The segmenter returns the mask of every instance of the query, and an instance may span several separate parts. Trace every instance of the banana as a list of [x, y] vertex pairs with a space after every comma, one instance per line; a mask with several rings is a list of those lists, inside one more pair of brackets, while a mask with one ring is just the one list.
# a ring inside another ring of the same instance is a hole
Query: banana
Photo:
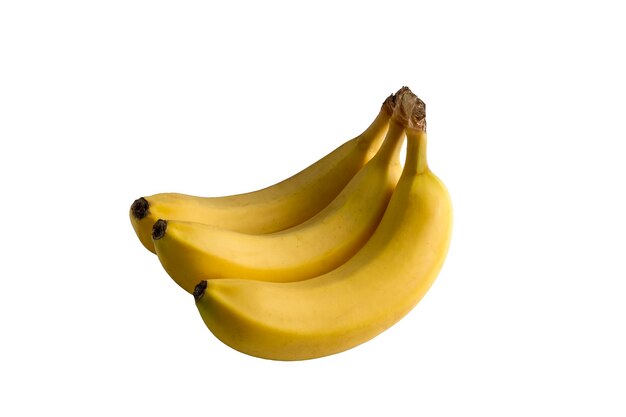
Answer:
[[418, 99], [410, 92], [397, 99], [386, 137], [378, 152], [352, 179], [336, 198], [321, 211], [310, 219], [296, 226], [278, 232], [260, 235], [243, 233], [203, 224], [182, 221], [158, 220], [153, 229], [153, 237], [156, 253], [165, 270], [186, 291], [193, 293], [199, 278], [218, 278], [243, 277], [250, 279], [284, 282], [301, 280], [317, 276], [336, 268], [356, 253], [374, 232], [384, 213], [402, 170], [399, 158], [405, 134], [405, 127]]
[[[316, 358], [344, 351], [367, 341], [387, 329], [407, 314], [419, 301], [431, 286], [444, 262], [451, 237], [452, 225], [452, 206], [447, 189], [428, 167], [426, 159], [426, 130], [407, 129], [407, 152], [404, 169], [382, 220], [372, 237], [356, 255], [336, 269], [321, 276], [298, 282], [280, 283], [240, 279], [213, 279], [202, 281], [197, 285], [194, 294], [196, 305], [205, 324], [218, 339], [237, 350], [250, 355], [273, 360], [300, 360]], [[416, 126], [424, 128], [426, 121], [422, 118]]]
[[403, 88], [385, 100], [379, 113], [370, 126], [360, 135], [346, 142], [324, 157], [298, 173], [272, 186], [248, 193], [218, 197], [201, 197], [175, 193], [161, 193], [135, 200], [130, 209], [130, 221], [141, 243], [151, 252], [155, 252], [151, 234], [154, 223], [160, 218], [204, 223], [244, 233], [259, 234], [276, 232], [296, 225], [312, 217], [330, 203], [341, 191], [350, 180], [377, 151], [386, 133], [397, 95], [407, 89]]

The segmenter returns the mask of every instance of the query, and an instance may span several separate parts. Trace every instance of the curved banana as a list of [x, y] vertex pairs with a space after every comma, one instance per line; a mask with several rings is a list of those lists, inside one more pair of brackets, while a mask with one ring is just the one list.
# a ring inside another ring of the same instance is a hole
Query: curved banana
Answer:
[[163, 193], [137, 199], [131, 206], [130, 217], [132, 225], [141, 243], [150, 251], [155, 252], [151, 236], [153, 224], [159, 219], [181, 220], [203, 223], [241, 232], [255, 234], [271, 233], [294, 226], [310, 218], [321, 210], [334, 199], [351, 179], [377, 151], [385, 135], [393, 109], [396, 96], [393, 94], [385, 100], [379, 113], [373, 122], [362, 134], [340, 146], [324, 157], [298, 173], [272, 186], [248, 193], [219, 197], [200, 197], [176, 193]]
[[352, 179], [336, 198], [320, 212], [305, 222], [285, 230], [263, 235], [247, 234], [203, 224], [181, 221], [159, 220], [153, 229], [154, 247], [161, 263], [170, 276], [185, 290], [192, 293], [199, 279], [243, 277], [253, 279], [281, 282], [295, 281], [317, 276], [336, 268], [356, 253], [371, 236], [381, 219], [402, 171], [399, 156], [404, 140], [406, 124], [417, 99], [412, 93], [397, 103], [386, 137], [378, 152]]
[[426, 162], [426, 132], [407, 129], [407, 157], [404, 169], [381, 223], [371, 238], [355, 256], [338, 268], [324, 275], [299, 282], [277, 283], [236, 279], [224, 279], [201, 281], [194, 293], [197, 307], [205, 323], [215, 336], [231, 347], [244, 353], [263, 358], [279, 360], [302, 360], [320, 357], [344, 351], [369, 340], [393, 325], [410, 311], [430, 288], [444, 262], [450, 241], [452, 222], [452, 206], [446, 187], [428, 168]]

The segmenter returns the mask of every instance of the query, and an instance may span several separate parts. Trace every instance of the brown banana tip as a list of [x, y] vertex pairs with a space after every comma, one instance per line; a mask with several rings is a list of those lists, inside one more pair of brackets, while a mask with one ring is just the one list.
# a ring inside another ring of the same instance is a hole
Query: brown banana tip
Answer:
[[152, 236], [153, 240], [157, 240], [162, 238], [165, 235], [167, 227], [167, 221], [165, 220], [159, 219], [154, 223], [152, 231]]
[[198, 283], [194, 289], [193, 294], [195, 301], [197, 302], [202, 298], [204, 294], [208, 284], [206, 280], [203, 280]]
[[408, 127], [412, 129], [420, 130], [426, 132], [426, 106], [424, 102], [420, 99], [416, 97], [416, 104], [410, 117], [408, 121]]
[[134, 218], [140, 220], [144, 218], [148, 214], [149, 210], [149, 203], [143, 196], [132, 203], [131, 208], [131, 212]]

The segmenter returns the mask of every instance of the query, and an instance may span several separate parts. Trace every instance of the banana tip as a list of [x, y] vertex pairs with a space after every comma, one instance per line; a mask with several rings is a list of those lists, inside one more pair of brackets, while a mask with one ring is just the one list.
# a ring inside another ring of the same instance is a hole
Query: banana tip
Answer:
[[134, 218], [140, 220], [144, 218], [148, 214], [149, 208], [149, 204], [147, 200], [143, 197], [141, 197], [133, 202], [131, 206], [131, 212]]
[[162, 238], [165, 235], [167, 227], [167, 222], [166, 220], [158, 219], [153, 226], [152, 232], [152, 236], [153, 240], [157, 240]]
[[193, 294], [194, 298], [196, 302], [200, 300], [203, 296], [207, 287], [207, 280], [203, 280], [199, 283], [198, 283], [194, 289]]

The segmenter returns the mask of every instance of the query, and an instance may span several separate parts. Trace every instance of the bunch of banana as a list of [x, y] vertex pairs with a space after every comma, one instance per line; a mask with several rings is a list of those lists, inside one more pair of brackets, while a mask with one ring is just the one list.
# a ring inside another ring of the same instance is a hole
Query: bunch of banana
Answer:
[[325, 207], [336, 197], [352, 178], [377, 151], [387, 131], [396, 100], [406, 90], [402, 89], [386, 99], [374, 121], [362, 134], [346, 142], [324, 157], [298, 173], [272, 186], [248, 193], [219, 197], [200, 197], [174, 193], [163, 193], [137, 199], [131, 206], [130, 215], [132, 225], [142, 244], [151, 252], [155, 252], [151, 235], [154, 223], [161, 218], [165, 219], [198, 222], [244, 233], [261, 234], [276, 232], [299, 224], [313, 216]]
[[[131, 222], [145, 248], [155, 251], [164, 268], [177, 284], [193, 295], [204, 322], [214, 335], [230, 347], [250, 355], [274, 360], [300, 360], [320, 357], [347, 350], [372, 338], [391, 326], [410, 311], [428, 290], [443, 264], [451, 237], [452, 209], [448, 193], [443, 183], [429, 170], [426, 159], [425, 105], [408, 88], [404, 87], [387, 99], [375, 121], [362, 135], [346, 143], [313, 165], [281, 183], [260, 191], [228, 197], [204, 198], [173, 194], [162, 194], [137, 200], [131, 206]], [[405, 136], [407, 142], [405, 166], [400, 165], [399, 155]], [[145, 219], [153, 222], [151, 227], [146, 226]]]

